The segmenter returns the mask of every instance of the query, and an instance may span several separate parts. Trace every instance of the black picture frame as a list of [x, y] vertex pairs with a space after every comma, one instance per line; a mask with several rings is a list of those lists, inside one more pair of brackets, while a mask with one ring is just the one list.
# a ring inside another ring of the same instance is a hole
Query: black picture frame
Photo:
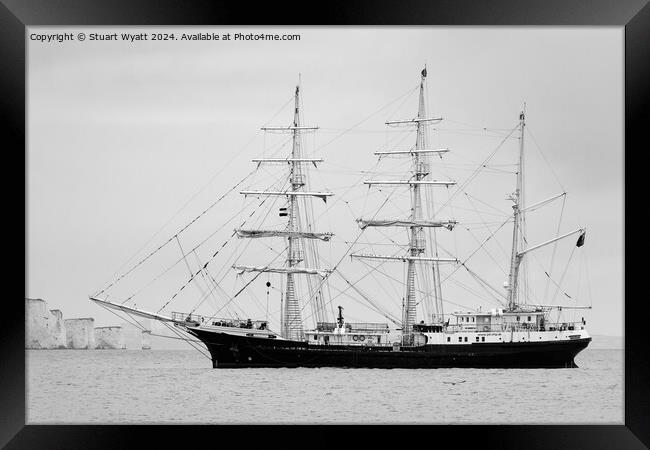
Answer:
[[[421, 25], [625, 26], [625, 210], [645, 204], [633, 200], [644, 190], [631, 188], [632, 180], [643, 180], [640, 161], [648, 153], [645, 132], [648, 126], [648, 89], [650, 77], [650, 7], [647, 0], [501, 0], [482, 1], [462, 0], [355, 0], [311, 4], [293, 1], [279, 2], [134, 0], [0, 0], [0, 41], [2, 68], [0, 72], [0, 103], [2, 111], [4, 147], [6, 174], [20, 176], [20, 164], [27, 178], [25, 161], [26, 27], [40, 25], [219, 25], [239, 24], [260, 25]], [[625, 308], [625, 425], [508, 425], [420, 426], [397, 430], [390, 426], [360, 426], [352, 430], [351, 437], [412, 447], [451, 445], [477, 448], [548, 449], [627, 449], [646, 448], [650, 443], [649, 355], [645, 325], [645, 295], [625, 295], [631, 291], [625, 286], [635, 286], [645, 266], [632, 264], [631, 256], [643, 238], [645, 229], [628, 218], [624, 228], [631, 238], [625, 240], [624, 304]], [[348, 446], [340, 426], [305, 425], [296, 427], [300, 437], [290, 437], [295, 430], [271, 425], [250, 431], [251, 426], [119, 426], [85, 425], [47, 426], [25, 425], [25, 363], [23, 301], [17, 293], [5, 299], [4, 307], [9, 309], [1, 326], [3, 357], [0, 365], [2, 410], [0, 417], [0, 444], [7, 448], [85, 448], [176, 447], [209, 443], [219, 444], [269, 445], [290, 441], [295, 445], [322, 443], [329, 447]], [[15, 182], [4, 191], [10, 194], [5, 205], [7, 211], [21, 211]], [[27, 220], [24, 194], [22, 211], [25, 222], [6, 219], [25, 233]], [[4, 286], [17, 285], [12, 276], [7, 278]], [[618, 214], [606, 208], [604, 214]]]

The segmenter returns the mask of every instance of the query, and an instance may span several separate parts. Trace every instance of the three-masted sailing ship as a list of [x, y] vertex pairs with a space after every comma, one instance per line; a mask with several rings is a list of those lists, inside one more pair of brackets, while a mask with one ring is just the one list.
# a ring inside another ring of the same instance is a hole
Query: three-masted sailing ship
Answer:
[[[427, 74], [425, 69], [421, 72], [417, 118], [385, 122], [389, 126], [415, 127], [416, 141], [411, 149], [376, 151], [375, 156], [410, 159], [410, 176], [403, 179], [369, 179], [362, 182], [370, 188], [385, 186], [407, 190], [410, 198], [410, 215], [403, 217], [358, 217], [357, 223], [361, 230], [389, 227], [407, 230], [408, 240], [402, 253], [390, 255], [350, 253], [353, 259], [376, 260], [405, 265], [405, 289], [400, 320], [395, 327], [376, 322], [355, 323], [345, 320], [341, 305], [334, 321], [328, 321], [324, 283], [337, 268], [325, 266], [319, 257], [318, 244], [332, 239], [333, 231], [316, 228], [310, 202], [328, 199], [334, 193], [310, 188], [308, 169], [323, 162], [323, 158], [308, 157], [303, 153], [301, 135], [319, 128], [301, 124], [300, 86], [295, 89], [292, 125], [283, 127], [266, 127], [262, 130], [290, 133], [292, 148], [290, 155], [283, 158], [263, 158], [252, 160], [257, 165], [283, 165], [289, 168], [288, 183], [283, 189], [241, 190], [239, 194], [261, 198], [277, 197], [287, 200], [277, 211], [285, 226], [253, 228], [241, 227], [233, 230], [237, 239], [282, 239], [286, 246], [270, 263], [261, 261], [256, 265], [233, 264], [231, 268], [239, 273], [278, 274], [282, 279], [280, 331], [272, 330], [268, 320], [228, 318], [177, 312], [167, 315], [108, 300], [103, 290], [90, 297], [97, 304], [134, 316], [158, 320], [199, 340], [207, 348], [214, 368], [263, 367], [320, 367], [417, 368], [462, 367], [489, 368], [553, 368], [576, 367], [574, 357], [591, 342], [584, 320], [577, 322], [560, 322], [549, 319], [549, 307], [519, 302], [520, 265], [530, 252], [571, 236], [578, 236], [576, 247], [584, 245], [585, 229], [580, 228], [536, 245], [528, 246], [522, 231], [523, 217], [528, 208], [524, 203], [523, 165], [525, 113], [520, 113], [518, 122], [519, 146], [516, 189], [508, 198], [512, 203], [512, 241], [505, 307], [444, 314], [440, 265], [463, 264], [457, 257], [440, 257], [436, 243], [439, 233], [453, 233], [458, 222], [451, 218], [438, 217], [427, 198], [432, 190], [456, 185], [454, 180], [434, 180], [431, 175], [432, 157], [442, 157], [449, 149], [433, 149], [428, 140], [427, 125], [443, 119], [427, 116], [424, 87]], [[302, 315], [307, 299], [312, 303], [316, 326], [306, 330]], [[429, 305], [428, 314], [417, 317], [417, 306], [423, 300]], [[205, 273], [207, 263], [189, 279]], [[416, 289], [416, 280], [427, 289]]]

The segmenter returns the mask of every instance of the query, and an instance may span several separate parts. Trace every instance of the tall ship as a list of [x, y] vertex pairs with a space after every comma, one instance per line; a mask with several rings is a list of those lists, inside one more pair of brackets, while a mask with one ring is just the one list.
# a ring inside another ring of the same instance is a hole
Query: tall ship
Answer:
[[[528, 243], [526, 217], [530, 211], [565, 197], [565, 192], [528, 206], [524, 178], [526, 111], [520, 111], [517, 124], [505, 137], [517, 143], [516, 161], [509, 167], [514, 191], [506, 196], [511, 208], [506, 220], [472, 251], [458, 257], [442, 246], [443, 235], [455, 233], [462, 223], [449, 214], [452, 210], [439, 191], [463, 195], [467, 183], [434, 177], [436, 166], [452, 150], [431, 145], [430, 130], [444, 119], [427, 115], [425, 91], [427, 72], [425, 67], [413, 92], [418, 94], [417, 116], [409, 119], [385, 121], [387, 128], [409, 129], [416, 139], [407, 149], [389, 148], [375, 151], [378, 164], [389, 161], [408, 168], [399, 179], [364, 171], [363, 188], [381, 193], [370, 212], [349, 209], [357, 217], [337, 227], [354, 228], [357, 237], [346, 240], [344, 250], [326, 262], [321, 246], [336, 239], [335, 230], [323, 228], [328, 210], [316, 215], [314, 207], [331, 204], [334, 192], [315, 187], [310, 172], [325, 161], [321, 156], [305, 152], [305, 135], [317, 132], [319, 127], [302, 124], [301, 84], [296, 87], [292, 100], [293, 121], [287, 126], [264, 126], [262, 131], [287, 137], [279, 156], [252, 159], [257, 170], [276, 175], [271, 186], [243, 188], [241, 182], [228, 191], [256, 203], [220, 246], [215, 244], [201, 259], [196, 251], [204, 241], [191, 249], [184, 248], [180, 239], [188, 228], [205, 215], [206, 210], [152, 252], [89, 298], [101, 306], [136, 322], [143, 318], [157, 320], [210, 359], [213, 368], [297, 367], [422, 368], [576, 368], [574, 357], [591, 343], [585, 320], [563, 320], [562, 312], [591, 307], [530, 301], [525, 269], [527, 259], [540, 249], [573, 240], [571, 255], [584, 244], [586, 230], [582, 227], [566, 232], [551, 228], [545, 241]], [[111, 289], [131, 276], [159, 252], [177, 245], [180, 252], [174, 263], [152, 278], [150, 285], [179, 266], [188, 269], [183, 281], [160, 299], [160, 309], [140, 306], [141, 291], [116, 299]], [[494, 262], [508, 268], [503, 287], [496, 288], [469, 268], [469, 261], [494, 235], [511, 227], [507, 259]], [[446, 313], [443, 288], [459, 270], [471, 274], [496, 301], [492, 308], [475, 307]], [[402, 292], [378, 288], [370, 293], [356, 282], [351, 280], [340, 268], [343, 261], [369, 268], [371, 277], [399, 278], [378, 268], [392, 266], [393, 274], [401, 272]], [[348, 320], [347, 293], [356, 293], [375, 314], [383, 315], [389, 322]], [[393, 248], [384, 254], [364, 251], [361, 236], [376, 231], [384, 248]], [[256, 312], [250, 313], [239, 303], [247, 289], [259, 290], [266, 291], [266, 302], [253, 292], [250, 297], [256, 304]], [[192, 285], [197, 290], [193, 307], [181, 312], [174, 309]], [[547, 290], [564, 293], [554, 275], [545, 270]], [[269, 318], [270, 291], [279, 299], [278, 320]], [[228, 274], [239, 277], [242, 285], [227, 293], [224, 280]], [[401, 195], [395, 214], [385, 213], [393, 192]], [[216, 268], [218, 258], [230, 245], [237, 249]], [[329, 282], [337, 275], [342, 287], [335, 289]], [[211, 301], [213, 312], [198, 312]], [[261, 244], [264, 251], [254, 251], [252, 244]], [[488, 167], [484, 160], [476, 170]]]

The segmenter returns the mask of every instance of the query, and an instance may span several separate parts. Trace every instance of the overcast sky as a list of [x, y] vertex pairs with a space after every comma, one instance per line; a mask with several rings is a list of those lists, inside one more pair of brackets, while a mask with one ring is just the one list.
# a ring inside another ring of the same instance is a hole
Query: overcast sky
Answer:
[[[370, 216], [386, 197], [360, 184], [372, 175], [359, 173], [376, 168], [384, 178], [397, 178], [406, 167], [401, 159], [378, 161], [371, 153], [381, 148], [408, 148], [415, 140], [399, 130], [386, 131], [385, 120], [415, 117], [420, 69], [428, 65], [427, 106], [430, 114], [446, 118], [431, 133], [431, 145], [453, 149], [438, 165], [437, 180], [450, 176], [461, 184], [517, 124], [519, 112], [526, 101], [526, 148], [527, 200], [530, 204], [567, 190], [560, 233], [587, 226], [586, 245], [572, 253], [575, 240], [557, 250], [553, 276], [559, 282], [568, 257], [579, 269], [568, 271], [558, 295], [542, 281], [536, 292], [563, 304], [594, 305], [590, 312], [581, 311], [592, 334], [622, 335], [623, 325], [623, 27], [373, 27], [107, 28], [31, 27], [29, 33], [175, 33], [176, 41], [28, 42], [27, 259], [26, 297], [47, 299], [51, 309], [62, 309], [65, 318], [94, 316], [99, 326], [118, 321], [87, 298], [160, 244], [255, 168], [249, 159], [266, 155], [287, 156], [290, 147], [280, 148], [283, 137], [261, 133], [261, 125], [288, 125], [292, 118], [290, 102], [300, 73], [305, 124], [319, 125], [322, 129], [305, 137], [306, 152], [326, 160], [312, 179], [315, 188], [335, 192], [328, 204], [313, 202], [320, 229], [334, 232], [338, 240], [320, 253], [330, 265], [337, 262], [359, 231], [353, 217]], [[497, 227], [499, 213], [511, 210], [505, 197], [514, 190], [514, 178], [505, 164], [515, 162], [518, 140], [507, 139], [488, 172], [470, 183], [447, 211], [462, 223], [444, 245], [464, 259]], [[260, 200], [242, 198], [234, 192], [198, 224], [198, 234], [181, 242], [186, 250], [241, 209]], [[271, 42], [179, 41], [181, 33], [300, 33], [300, 41]], [[506, 278], [496, 270], [501, 264], [507, 271], [509, 244], [507, 232], [489, 254], [467, 263], [499, 290]], [[527, 217], [531, 245], [556, 236], [561, 199], [538, 216]], [[142, 294], [140, 307], [155, 311], [189, 276], [182, 266], [172, 284]], [[446, 313], [467, 306], [495, 307], [478, 301], [468, 290], [445, 281]], [[342, 294], [331, 306], [343, 304], [351, 320], [381, 320]], [[265, 189], [282, 168], [264, 168], [239, 187]], [[234, 221], [196, 254], [201, 262], [210, 257], [239, 222]], [[400, 306], [399, 289], [371, 285], [364, 287], [373, 297], [394, 297], [385, 306]], [[550, 247], [528, 264], [532, 279], [545, 271], [553, 253]], [[340, 266], [353, 281], [369, 268], [345, 257]], [[360, 242], [388, 243], [386, 237], [405, 243], [402, 235], [386, 230], [386, 234], [364, 235]], [[222, 285], [233, 294], [247, 279], [233, 275]], [[170, 308], [181, 312], [191, 309], [195, 302], [190, 296]], [[261, 279], [253, 301], [264, 305], [266, 292]], [[409, 209], [398, 194], [393, 215]], [[141, 286], [161, 270], [142, 273]], [[175, 244], [167, 256], [171, 262], [180, 252]], [[242, 262], [260, 265], [268, 263], [244, 256]], [[472, 223], [464, 213], [482, 211]], [[277, 309], [277, 293], [271, 292], [272, 309]], [[132, 292], [138, 284], [135, 280], [123, 292]], [[452, 191], [439, 194], [443, 203]], [[379, 254], [381, 246], [368, 247]], [[236, 217], [243, 220], [251, 209]]]

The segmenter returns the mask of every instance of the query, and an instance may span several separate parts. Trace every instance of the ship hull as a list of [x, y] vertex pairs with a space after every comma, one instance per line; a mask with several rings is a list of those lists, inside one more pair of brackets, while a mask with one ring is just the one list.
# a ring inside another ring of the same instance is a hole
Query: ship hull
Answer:
[[591, 338], [558, 341], [538, 342], [515, 342], [432, 345], [426, 345], [414, 347], [403, 347], [396, 351], [392, 347], [364, 346], [310, 345], [304, 342], [237, 336], [198, 329], [187, 330], [203, 342], [210, 352], [214, 368], [293, 367], [345, 367], [368, 368], [570, 368], [577, 367], [573, 358], [590, 343]]

